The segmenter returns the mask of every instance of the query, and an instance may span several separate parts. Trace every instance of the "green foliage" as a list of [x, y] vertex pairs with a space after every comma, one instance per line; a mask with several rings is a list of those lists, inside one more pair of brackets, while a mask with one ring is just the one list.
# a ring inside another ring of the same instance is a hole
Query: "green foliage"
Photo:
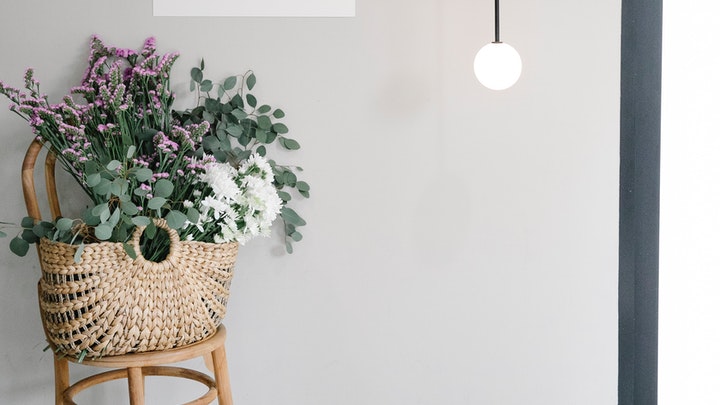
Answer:
[[[282, 121], [286, 112], [261, 102], [252, 92], [258, 80], [252, 71], [216, 82], [206, 77], [204, 60], [190, 71], [190, 89], [197, 94], [197, 107], [184, 111], [172, 110], [174, 95], [170, 90], [170, 70], [178, 54], [156, 55], [154, 41], [147, 40], [141, 53], [106, 47], [97, 37], [93, 37], [88, 69], [82, 80], [59, 104], [49, 104], [29, 68], [25, 78], [27, 93], [0, 84], [0, 93], [8, 97], [13, 104], [10, 109], [28, 121], [34, 132], [89, 197], [90, 203], [78, 218], [57, 218], [50, 222], [24, 218], [10, 244], [11, 251], [19, 255], [26, 255], [30, 245], [44, 238], [76, 245], [75, 260], [81, 261], [85, 245], [102, 241], [120, 243], [132, 258], [138, 254], [129, 242], [139, 227], [144, 229], [140, 242], [140, 252], [145, 256], [169, 251], [169, 240], [166, 232], [159, 232], [154, 220], [163, 219], [184, 238], [202, 241], [217, 241], [216, 237], [221, 230], [224, 238], [240, 239], [252, 224], [244, 219], [244, 214], [262, 216], [262, 209], [232, 206], [238, 216], [225, 216], [239, 226], [235, 235], [226, 236], [227, 225], [224, 229], [212, 219], [202, 201], [214, 195], [214, 191], [202, 177], [215, 160], [238, 168], [255, 153], [259, 156], [300, 149], [299, 141], [288, 137], [289, 129]], [[265, 182], [263, 194], [271, 197], [269, 206], [276, 209], [278, 203], [268, 183], [272, 182], [282, 203], [280, 215], [283, 220], [287, 251], [292, 253], [292, 244], [303, 239], [298, 229], [307, 222], [290, 206], [295, 196], [310, 197], [310, 185], [298, 177], [301, 167], [277, 164], [273, 159], [264, 159], [270, 165], [256, 165], [241, 176], [254, 176]], [[7, 237], [9, 224], [0, 223], [0, 237]], [[264, 233], [274, 216], [274, 210], [262, 226]], [[232, 179], [238, 186], [246, 184], [239, 175]], [[194, 225], [198, 230], [188, 231]]]
[[[268, 153], [268, 146], [275, 144], [282, 150], [292, 151], [300, 149], [299, 141], [286, 137], [290, 129], [280, 120], [286, 116], [283, 110], [274, 108], [267, 104], [260, 104], [258, 100], [251, 92], [258, 82], [254, 72], [249, 71], [241, 75], [231, 76], [217, 83], [209, 81], [204, 75], [204, 59], [200, 66], [192, 68], [190, 74], [191, 83], [190, 90], [196, 92], [197, 104], [195, 108], [182, 111], [173, 111], [174, 118], [184, 125], [197, 124], [203, 121], [210, 123], [210, 129], [204, 137], [202, 144], [206, 153], [214, 155], [219, 161], [232, 163], [236, 166], [254, 152], [265, 158]], [[301, 167], [279, 165], [273, 159], [268, 159], [274, 174], [273, 183], [284, 205], [280, 215], [284, 223], [286, 250], [291, 254], [293, 250], [292, 244], [301, 240], [303, 235], [296, 228], [306, 225], [305, 220], [295, 211], [286, 205], [292, 200], [292, 195], [296, 194], [306, 198], [310, 198], [310, 187], [307, 182], [298, 180], [297, 172], [303, 171]], [[187, 217], [192, 217], [191, 213], [187, 212]], [[156, 189], [155, 196], [159, 195]]]

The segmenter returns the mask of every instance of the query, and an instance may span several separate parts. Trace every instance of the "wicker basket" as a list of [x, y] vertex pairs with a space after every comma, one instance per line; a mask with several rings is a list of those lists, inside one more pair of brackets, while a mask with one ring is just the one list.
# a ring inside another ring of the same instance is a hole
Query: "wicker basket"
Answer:
[[44, 328], [52, 346], [60, 352], [72, 357], [96, 357], [175, 348], [196, 342], [214, 334], [225, 314], [231, 280], [238, 249], [238, 243], [215, 244], [191, 241], [180, 241], [176, 232], [168, 227], [164, 220], [157, 220], [155, 225], [167, 231], [170, 237], [170, 252], [162, 262], [147, 261], [140, 253], [139, 241], [143, 228], [136, 229], [131, 242], [138, 256], [134, 260], [125, 252], [122, 243], [105, 242], [85, 245], [80, 264], [73, 261], [77, 246], [44, 240], [39, 243], [39, 255], [42, 272], [39, 301]]

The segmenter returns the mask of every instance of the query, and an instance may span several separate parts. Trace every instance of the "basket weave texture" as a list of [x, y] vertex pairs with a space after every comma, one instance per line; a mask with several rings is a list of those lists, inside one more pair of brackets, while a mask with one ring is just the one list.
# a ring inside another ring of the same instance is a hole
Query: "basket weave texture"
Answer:
[[58, 352], [75, 358], [83, 356], [88, 358], [176, 348], [199, 341], [214, 334], [225, 315], [234, 266], [238, 251], [238, 243], [217, 244], [191, 241], [180, 241], [176, 231], [169, 228], [164, 220], [156, 220], [156, 226], [167, 231], [171, 241], [169, 255], [161, 262], [148, 261], [140, 255], [139, 240], [144, 228], [137, 228], [130, 242], [138, 256], [133, 260], [125, 251], [122, 243], [103, 242], [84, 245], [80, 264], [73, 261], [77, 246], [43, 239], [39, 244], [39, 254], [42, 272], [40, 284], [40, 309], [46, 334], [52, 345]]

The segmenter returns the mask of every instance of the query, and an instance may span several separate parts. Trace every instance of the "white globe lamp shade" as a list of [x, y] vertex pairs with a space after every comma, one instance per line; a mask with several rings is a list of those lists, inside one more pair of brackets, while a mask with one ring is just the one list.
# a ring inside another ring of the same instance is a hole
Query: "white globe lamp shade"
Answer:
[[505, 43], [499, 42], [494, 42], [486, 45], [479, 50], [475, 57], [474, 64], [474, 71], [477, 78], [485, 87], [494, 90], [504, 90], [514, 85], [520, 77], [522, 70], [522, 61], [518, 52], [511, 46]]

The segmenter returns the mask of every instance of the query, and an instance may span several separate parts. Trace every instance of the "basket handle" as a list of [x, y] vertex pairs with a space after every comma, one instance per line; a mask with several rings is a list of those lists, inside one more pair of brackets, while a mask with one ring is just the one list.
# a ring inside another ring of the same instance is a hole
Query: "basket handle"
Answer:
[[[34, 140], [28, 148], [22, 164], [21, 177], [24, 198], [28, 215], [38, 221], [42, 219], [35, 188], [34, 175], [34, 170], [37, 158], [43, 146], [42, 141]], [[48, 150], [45, 161], [45, 182], [49, 206], [52, 219], [62, 216], [59, 204], [55, 178], [55, 171], [56, 155], [50, 150]]]
[[[176, 230], [169, 227], [165, 219], [158, 218], [152, 218], [157, 228], [165, 230], [168, 234], [170, 241], [169, 253], [165, 259], [161, 263], [174, 263], [176, 257], [179, 253], [179, 247], [180, 239]], [[140, 239], [147, 226], [138, 226], [133, 233], [130, 244], [133, 248], [137, 256], [135, 260], [140, 264], [146, 263], [151, 263], [158, 264], [156, 262], [147, 261], [142, 255], [140, 247]]]

